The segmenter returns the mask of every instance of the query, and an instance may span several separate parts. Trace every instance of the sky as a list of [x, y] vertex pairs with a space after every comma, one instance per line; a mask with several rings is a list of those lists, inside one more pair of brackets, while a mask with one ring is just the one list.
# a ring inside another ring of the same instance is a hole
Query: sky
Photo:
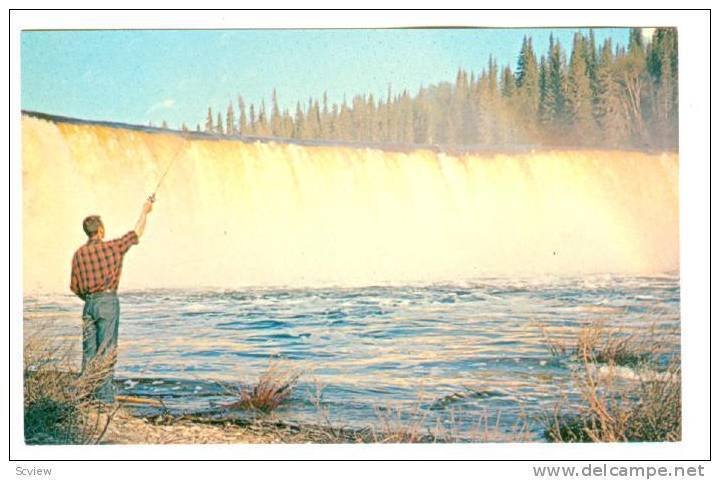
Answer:
[[[196, 123], [203, 125], [208, 106], [224, 114], [230, 100], [235, 104], [241, 94], [247, 103], [269, 102], [273, 87], [277, 89], [279, 106], [294, 112], [296, 101], [306, 105], [309, 97], [320, 98], [326, 91], [330, 102], [341, 103], [345, 94], [349, 102], [353, 95], [372, 93], [377, 98], [384, 98], [390, 84], [394, 93], [407, 89], [413, 94], [423, 85], [454, 80], [458, 67], [479, 73], [493, 54], [501, 67], [508, 64], [514, 69], [524, 35], [531, 35], [536, 55], [546, 52], [550, 34], [557, 38], [569, 54], [575, 29], [424, 29], [224, 30], [145, 30], [23, 31], [21, 39], [21, 101], [23, 109], [92, 120], [104, 120], [136, 124], [168, 122], [170, 127], [177, 127], [184, 121], [193, 129]], [[594, 29], [597, 45], [609, 36], [614, 44], [627, 44], [628, 29], [619, 28], [607, 29]]]

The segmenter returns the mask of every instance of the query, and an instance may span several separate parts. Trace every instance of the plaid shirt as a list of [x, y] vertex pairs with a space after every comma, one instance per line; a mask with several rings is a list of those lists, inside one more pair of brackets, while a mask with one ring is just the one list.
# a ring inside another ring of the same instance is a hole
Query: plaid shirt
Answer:
[[138, 243], [137, 233], [130, 231], [120, 238], [106, 242], [96, 239], [92, 239], [78, 249], [73, 256], [70, 288], [78, 296], [83, 299], [89, 294], [99, 292], [110, 291], [115, 292], [118, 287], [122, 266], [123, 256], [131, 246]]

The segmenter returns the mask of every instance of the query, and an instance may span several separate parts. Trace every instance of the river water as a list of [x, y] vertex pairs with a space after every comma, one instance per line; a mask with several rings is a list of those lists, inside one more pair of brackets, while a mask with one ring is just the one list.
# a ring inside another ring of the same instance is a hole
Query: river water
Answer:
[[[172, 412], [209, 412], [232, 400], [230, 389], [253, 383], [272, 361], [279, 369], [297, 369], [303, 373], [289, 401], [275, 413], [281, 420], [318, 423], [321, 409], [333, 423], [362, 428], [390, 418], [420, 418], [429, 425], [448, 425], [460, 432], [470, 432], [486, 419], [508, 432], [527, 419], [532, 435], [541, 439], [541, 416], [561, 403], [571, 405], [579, 400], [572, 380], [573, 356], [552, 356], [542, 333], [572, 345], [581, 327], [596, 322], [641, 335], [653, 329], [671, 334], [670, 351], [679, 352], [679, 280], [675, 274], [657, 276], [618, 276], [602, 275], [515, 280], [491, 278], [458, 284], [309, 289], [171, 290], [127, 291], [121, 292], [121, 323], [116, 383], [120, 394], [159, 397]], [[70, 295], [26, 295], [24, 302], [24, 335], [49, 335], [70, 345], [75, 360], [79, 365], [81, 301]]]

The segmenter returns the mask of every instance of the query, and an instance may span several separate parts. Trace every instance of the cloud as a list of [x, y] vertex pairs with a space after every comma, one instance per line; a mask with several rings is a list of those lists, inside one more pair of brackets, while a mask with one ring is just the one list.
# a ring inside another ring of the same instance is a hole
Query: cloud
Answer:
[[173, 108], [176, 102], [174, 99], [166, 99], [153, 105], [146, 111], [146, 114], [149, 114], [159, 110], [164, 110]]

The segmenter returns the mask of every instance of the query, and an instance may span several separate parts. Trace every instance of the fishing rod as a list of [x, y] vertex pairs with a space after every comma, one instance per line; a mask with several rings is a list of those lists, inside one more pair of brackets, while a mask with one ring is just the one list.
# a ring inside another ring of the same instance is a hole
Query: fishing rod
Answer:
[[179, 156], [178, 154], [183, 145], [181, 143], [174, 153], [173, 157], [168, 164], [164, 172], [160, 178], [152, 194], [147, 198], [151, 203], [155, 203], [155, 196], [157, 192], [164, 180], [173, 165]]

